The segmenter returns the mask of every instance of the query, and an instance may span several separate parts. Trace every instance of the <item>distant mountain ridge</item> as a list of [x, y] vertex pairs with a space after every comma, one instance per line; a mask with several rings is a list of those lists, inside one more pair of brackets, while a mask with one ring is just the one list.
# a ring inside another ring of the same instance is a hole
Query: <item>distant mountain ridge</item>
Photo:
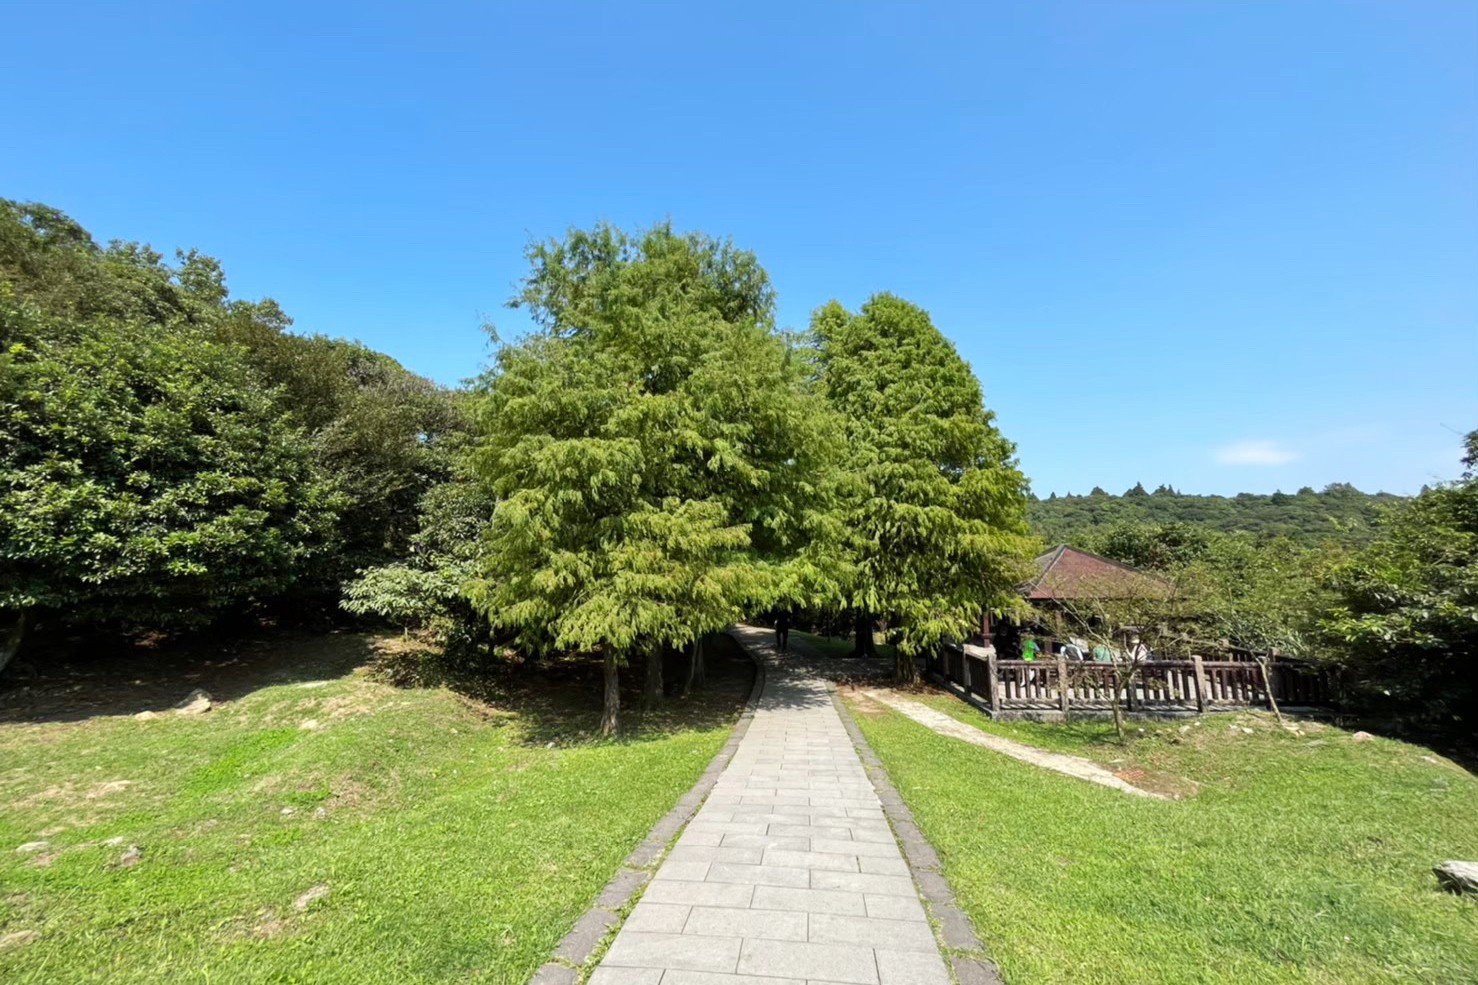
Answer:
[[1163, 485], [1149, 493], [1140, 483], [1122, 495], [1111, 495], [1098, 488], [1086, 495], [1051, 496], [1030, 501], [1027, 513], [1035, 531], [1049, 543], [1070, 542], [1095, 529], [1122, 524], [1191, 523], [1228, 533], [1243, 531], [1262, 537], [1283, 536], [1306, 543], [1330, 537], [1352, 545], [1369, 541], [1382, 510], [1407, 498], [1389, 493], [1365, 493], [1346, 483], [1334, 483], [1317, 492], [1307, 486], [1296, 493], [1240, 494], [1233, 497], [1183, 494]]

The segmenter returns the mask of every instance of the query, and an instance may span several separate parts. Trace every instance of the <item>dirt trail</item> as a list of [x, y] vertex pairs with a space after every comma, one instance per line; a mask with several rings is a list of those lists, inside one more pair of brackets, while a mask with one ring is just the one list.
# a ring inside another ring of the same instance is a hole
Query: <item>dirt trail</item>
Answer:
[[984, 732], [918, 702], [888, 691], [861, 690], [863, 696], [893, 709], [937, 733], [998, 752], [1035, 766], [1118, 790], [1131, 795], [1159, 799], [1170, 799], [1160, 794], [1134, 786], [1103, 767], [1083, 758], [1048, 751]]

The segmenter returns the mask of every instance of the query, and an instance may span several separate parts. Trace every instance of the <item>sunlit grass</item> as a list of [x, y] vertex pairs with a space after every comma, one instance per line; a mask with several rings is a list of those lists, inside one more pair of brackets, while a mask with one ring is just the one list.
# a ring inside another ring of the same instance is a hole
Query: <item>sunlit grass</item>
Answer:
[[1114, 768], [1192, 779], [1198, 792], [1180, 801], [1147, 801], [1047, 772], [997, 754], [942, 737], [892, 711], [857, 716], [861, 726], [943, 860], [947, 874], [1009, 985], [1108, 983], [1457, 983], [1478, 981], [1478, 906], [1437, 890], [1430, 866], [1447, 858], [1478, 858], [1478, 779], [1425, 748], [1383, 739], [1359, 742], [1334, 727], [1304, 724], [1295, 735], [1263, 714], [1216, 716], [1193, 723], [1135, 723], [1126, 747], [1113, 740], [1112, 724], [994, 723], [947, 695], [928, 702], [998, 734], [1098, 760]]
[[[95, 982], [330, 983], [490, 982], [522, 985], [652, 825], [694, 781], [724, 740], [747, 680], [681, 706], [626, 739], [604, 743], [591, 737], [599, 693], [567, 695], [579, 713], [484, 704], [442, 689], [399, 689], [354, 672], [328, 680], [287, 682], [261, 688], [195, 719], [166, 713], [146, 722], [124, 714], [68, 721], [0, 724], [0, 936], [25, 935], [0, 949], [0, 981], [13, 985]], [[20, 855], [14, 848], [40, 839], [48, 846]]]

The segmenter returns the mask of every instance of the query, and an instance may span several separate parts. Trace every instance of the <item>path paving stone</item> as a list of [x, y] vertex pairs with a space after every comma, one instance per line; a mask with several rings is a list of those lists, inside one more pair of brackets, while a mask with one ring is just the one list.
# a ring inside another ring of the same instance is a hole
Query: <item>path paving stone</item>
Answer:
[[882, 805], [831, 700], [829, 684], [800, 670], [770, 663], [755, 718], [707, 800], [680, 837], [590, 979], [590, 985], [810, 985], [815, 982], [864, 985], [948, 985], [950, 977], [908, 869], [882, 811]]

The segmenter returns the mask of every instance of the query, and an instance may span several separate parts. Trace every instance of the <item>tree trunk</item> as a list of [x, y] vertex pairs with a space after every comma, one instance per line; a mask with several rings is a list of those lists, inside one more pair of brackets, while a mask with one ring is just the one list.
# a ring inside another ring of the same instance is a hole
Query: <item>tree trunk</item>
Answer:
[[694, 683], [695, 687], [701, 688], [706, 685], [706, 648], [701, 638], [694, 641], [695, 653], [695, 668]]
[[1259, 666], [1271, 709], [1280, 726], [1284, 724], [1284, 720], [1274, 694], [1268, 666], [1271, 657], [1261, 656], [1254, 654]]
[[0, 672], [3, 672], [5, 668], [18, 653], [25, 634], [27, 622], [27, 614], [24, 610], [18, 613], [17, 619], [0, 651]]
[[681, 699], [687, 699], [693, 690], [697, 669], [697, 648], [698, 644], [696, 638], [688, 645], [688, 659], [687, 668], [681, 692]]
[[895, 644], [895, 678], [898, 683], [911, 685], [918, 681], [918, 676], [916, 663], [913, 657], [905, 654], [901, 644]]
[[865, 610], [858, 610], [855, 619], [855, 643], [853, 657], [873, 657], [877, 656], [873, 632], [873, 620], [870, 614]]
[[664, 647], [660, 644], [652, 644], [647, 650], [642, 706], [643, 711], [651, 711], [660, 707], [663, 701], [664, 682], [663, 677]]
[[605, 654], [604, 663], [604, 701], [600, 729], [602, 735], [608, 737], [615, 734], [619, 725], [619, 670], [615, 650], [608, 649]]
[[1116, 668], [1114, 676], [1115, 686], [1113, 698], [1113, 706], [1114, 722], [1118, 741], [1122, 744], [1125, 737], [1123, 715], [1121, 706], [1120, 691], [1123, 691], [1132, 709], [1134, 704], [1133, 691], [1138, 670], [1138, 662], [1129, 664], [1127, 671], [1122, 673]]

